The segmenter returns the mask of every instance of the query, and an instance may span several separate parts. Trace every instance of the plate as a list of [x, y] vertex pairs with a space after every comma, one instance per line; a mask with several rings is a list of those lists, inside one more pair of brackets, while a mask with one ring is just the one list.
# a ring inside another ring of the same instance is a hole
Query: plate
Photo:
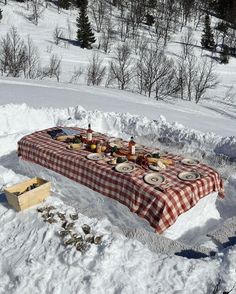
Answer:
[[96, 161], [104, 159], [105, 156], [103, 154], [97, 153], [91, 153], [87, 155], [86, 158], [90, 160]]
[[164, 182], [165, 181], [165, 177], [162, 175], [158, 173], [154, 172], [153, 173], [149, 173], [144, 176], [144, 181], [149, 184], [152, 185], [158, 186]]
[[150, 169], [154, 171], [161, 171], [161, 168], [159, 166], [151, 164], [148, 165], [149, 169]]
[[182, 163], [186, 165], [190, 165], [191, 166], [199, 164], [199, 161], [195, 159], [187, 158], [185, 158], [181, 160], [181, 164]]
[[182, 172], [178, 174], [178, 178], [182, 180], [190, 181], [194, 181], [198, 179], [200, 179], [200, 174], [197, 172], [193, 172], [185, 171], [187, 172]]
[[116, 165], [115, 168], [115, 170], [121, 173], [128, 173], [132, 172], [135, 168], [135, 166], [129, 163], [128, 163], [124, 162], [126, 163], [121, 163]]

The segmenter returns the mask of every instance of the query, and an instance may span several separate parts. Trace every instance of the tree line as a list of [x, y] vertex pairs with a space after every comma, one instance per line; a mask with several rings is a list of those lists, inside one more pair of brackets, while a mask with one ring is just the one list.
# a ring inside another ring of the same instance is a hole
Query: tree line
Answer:
[[[77, 82], [81, 76], [85, 76], [88, 85], [99, 85], [103, 83], [107, 86], [116, 86], [121, 89], [128, 89], [158, 99], [163, 99], [171, 95], [183, 99], [192, 100], [199, 102], [205, 94], [207, 89], [215, 87], [217, 83], [214, 73], [214, 58], [200, 58], [200, 63], [195, 56], [195, 49], [196, 43], [193, 39], [193, 30], [198, 28], [204, 20], [204, 27], [201, 40], [202, 47], [211, 51], [212, 57], [214, 52], [220, 52], [219, 62], [227, 64], [229, 55], [236, 55], [236, 34], [234, 28], [225, 21], [219, 21], [213, 28], [210, 21], [210, 15], [221, 11], [219, 0], [210, 1], [196, 0], [178, 0], [174, 1], [168, 0], [163, 1], [159, 0], [75, 0], [71, 1], [65, 0], [58, 0], [57, 4], [59, 13], [61, 8], [66, 9], [75, 8], [79, 11], [76, 21], [77, 28], [76, 39], [79, 47], [91, 49], [96, 40], [96, 47], [99, 51], [111, 54], [111, 60], [108, 66], [104, 66], [104, 62], [98, 54], [94, 54], [87, 68], [75, 68], [70, 81]], [[40, 78], [56, 76], [58, 81], [61, 70], [61, 61], [57, 56], [53, 55], [47, 68], [38, 67], [36, 76]], [[174, 59], [165, 55], [165, 48], [174, 33], [182, 31], [182, 52]], [[31, 12], [31, 19], [36, 26], [42, 14], [50, 2], [41, 0], [27, 0], [26, 4]], [[65, 41], [63, 30], [57, 26], [53, 33], [54, 42], [58, 45]], [[2, 58], [1, 67], [2, 74], [15, 75], [4, 66], [4, 58]], [[68, 20], [68, 39], [73, 39], [70, 24]], [[191, 22], [193, 29], [185, 32], [185, 27], [188, 22]], [[27, 70], [18, 70], [27, 77]], [[25, 52], [23, 58], [28, 58]], [[2, 38], [1, 47], [4, 43]], [[216, 49], [219, 44], [220, 49]]]
[[[119, 43], [114, 48], [111, 53], [111, 58], [109, 64], [105, 66], [102, 57], [98, 53], [94, 53], [86, 68], [75, 69], [70, 81], [74, 83], [78, 82], [79, 78], [83, 75], [88, 85], [104, 85], [107, 87], [117, 87], [122, 90], [127, 90], [134, 91], [149, 97], [153, 97], [158, 100], [172, 96], [198, 103], [204, 96], [207, 89], [215, 88], [217, 81], [213, 71], [214, 65], [213, 61], [206, 58], [199, 62], [194, 53], [194, 46], [191, 38], [192, 34], [189, 30], [185, 36], [186, 41], [182, 46], [181, 54], [177, 59], [173, 59], [167, 56], [164, 51], [148, 39], [143, 39], [143, 43], [137, 44], [137, 47], [131, 47], [128, 41]], [[15, 77], [23, 76], [32, 79], [55, 78], [59, 81], [61, 73], [61, 59], [52, 53], [47, 66], [41, 67], [39, 53], [29, 35], [26, 42], [19, 35], [15, 27], [12, 27], [8, 33], [0, 41], [0, 70], [3, 75]]]

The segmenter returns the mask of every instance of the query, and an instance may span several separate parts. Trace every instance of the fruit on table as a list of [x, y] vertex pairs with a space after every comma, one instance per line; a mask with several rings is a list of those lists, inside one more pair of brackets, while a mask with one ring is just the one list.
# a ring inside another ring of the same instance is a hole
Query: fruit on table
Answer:
[[105, 152], [107, 148], [106, 146], [102, 146], [101, 149], [102, 152]]
[[97, 147], [96, 144], [91, 144], [90, 147], [91, 150], [96, 150]]

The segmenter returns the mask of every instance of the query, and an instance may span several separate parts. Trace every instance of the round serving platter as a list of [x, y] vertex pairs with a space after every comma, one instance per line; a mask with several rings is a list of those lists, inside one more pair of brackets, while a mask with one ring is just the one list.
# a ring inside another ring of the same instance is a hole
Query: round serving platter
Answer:
[[144, 179], [145, 182], [151, 185], [158, 186], [163, 183], [165, 182], [166, 178], [162, 175], [156, 172], [151, 172], [153, 173], [149, 173], [145, 175], [143, 179]]
[[97, 161], [101, 160], [105, 158], [104, 154], [96, 153], [91, 153], [87, 155], [86, 158], [90, 160]]
[[129, 173], [133, 171], [134, 169], [135, 171], [135, 167], [134, 165], [127, 162], [125, 162], [123, 163], [118, 164], [115, 166], [115, 170], [118, 172], [123, 173]]
[[185, 165], [193, 166], [199, 164], [199, 161], [195, 159], [187, 158], [185, 158], [181, 160], [181, 163]]
[[180, 173], [179, 172], [178, 177], [179, 179], [187, 181], [196, 181], [194, 180], [200, 179], [200, 174], [197, 172], [193, 172], [185, 171]]

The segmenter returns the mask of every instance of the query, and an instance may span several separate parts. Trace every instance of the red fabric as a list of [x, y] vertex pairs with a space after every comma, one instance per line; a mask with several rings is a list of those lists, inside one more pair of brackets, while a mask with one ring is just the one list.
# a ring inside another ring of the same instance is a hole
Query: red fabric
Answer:
[[[168, 182], [174, 185], [162, 192], [147, 184], [143, 180], [145, 171], [138, 169], [128, 174], [118, 173], [107, 163], [102, 164], [86, 159], [86, 155], [90, 153], [88, 150], [70, 150], [66, 148], [68, 144], [51, 139], [47, 132], [54, 129], [46, 129], [48, 130], [39, 131], [24, 137], [18, 142], [18, 154], [22, 159], [33, 162], [59, 173], [104, 195], [117, 200], [128, 207], [131, 211], [148, 220], [158, 233], [161, 233], [174, 223], [179, 215], [185, 212], [195, 205], [201, 198], [216, 190], [223, 198], [223, 182], [218, 173], [210, 167], [200, 163], [198, 166], [202, 173], [208, 174], [195, 181], [183, 181], [177, 178], [178, 172], [187, 171], [191, 171], [192, 167], [176, 164], [161, 172], [166, 177]], [[167, 158], [174, 159], [177, 163], [183, 157], [168, 154]], [[75, 128], [85, 133], [87, 131], [83, 129]], [[107, 136], [101, 134], [101, 138], [107, 139]]]

